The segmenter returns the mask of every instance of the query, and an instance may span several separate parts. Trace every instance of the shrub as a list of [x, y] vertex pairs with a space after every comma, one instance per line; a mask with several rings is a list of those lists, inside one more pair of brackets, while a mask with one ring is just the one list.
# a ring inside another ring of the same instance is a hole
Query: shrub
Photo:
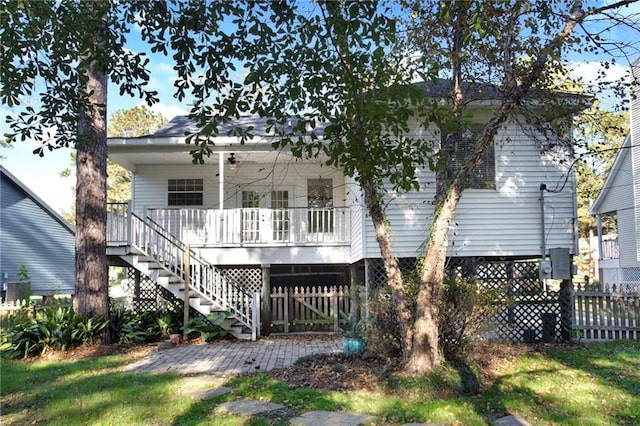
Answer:
[[71, 307], [48, 307], [36, 312], [33, 317], [26, 313], [21, 313], [12, 329], [7, 333], [6, 340], [1, 347], [2, 351], [12, 357], [19, 357], [38, 356], [43, 354], [49, 349], [66, 350], [77, 345], [94, 343], [108, 324], [108, 321], [100, 317], [83, 318], [77, 315]]
[[498, 291], [484, 288], [459, 277], [446, 277], [442, 287], [439, 310], [439, 343], [440, 349], [446, 360], [455, 361], [463, 358], [465, 349], [472, 338], [487, 329], [488, 324], [486, 320], [497, 310], [495, 303], [498, 297]]
[[213, 312], [208, 315], [206, 319], [200, 316], [192, 317], [190, 318], [186, 331], [187, 335], [193, 338], [201, 338], [206, 341], [210, 341], [215, 339], [228, 337], [231, 333], [221, 326], [226, 318], [229, 316], [229, 312]]
[[139, 344], [156, 341], [163, 337], [163, 331], [159, 319], [159, 314], [151, 311], [144, 311], [137, 313], [125, 308], [124, 306], [119, 305], [117, 306], [112, 306], [110, 314], [111, 318], [109, 326], [112, 341], [124, 344]]

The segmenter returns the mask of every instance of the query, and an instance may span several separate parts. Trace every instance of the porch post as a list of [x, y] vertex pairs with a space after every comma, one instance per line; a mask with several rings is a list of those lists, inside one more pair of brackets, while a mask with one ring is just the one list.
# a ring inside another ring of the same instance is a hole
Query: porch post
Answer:
[[601, 272], [600, 263], [603, 258], [603, 248], [602, 223], [602, 219], [599, 213], [596, 217], [597, 223], [598, 253], [597, 260], [598, 268], [597, 272], [599, 281], [602, 286], [603, 282], [603, 277]]
[[224, 243], [224, 187], [224, 152], [219, 152], [219, 208], [219, 237], [220, 243]]
[[190, 309], [189, 299], [190, 274], [190, 245], [184, 245], [184, 263], [183, 269], [185, 286], [184, 287], [183, 322], [183, 340], [186, 341], [188, 335], [187, 331], [187, 327], [189, 322], [189, 307]]
[[268, 335], [270, 330], [271, 318], [271, 308], [270, 275], [270, 264], [261, 264], [262, 272], [262, 304], [261, 308], [262, 330], [262, 335]]

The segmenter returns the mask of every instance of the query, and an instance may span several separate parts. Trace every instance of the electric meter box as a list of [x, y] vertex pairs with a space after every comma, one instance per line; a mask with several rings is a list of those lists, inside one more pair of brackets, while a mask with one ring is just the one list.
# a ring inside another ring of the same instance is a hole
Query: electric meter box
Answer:
[[570, 253], [568, 248], [553, 248], [549, 250], [551, 263], [551, 278], [561, 280], [567, 280], [572, 278], [572, 261]]
[[546, 260], [543, 260], [539, 262], [539, 277], [541, 280], [550, 279], [552, 270], [550, 261]]

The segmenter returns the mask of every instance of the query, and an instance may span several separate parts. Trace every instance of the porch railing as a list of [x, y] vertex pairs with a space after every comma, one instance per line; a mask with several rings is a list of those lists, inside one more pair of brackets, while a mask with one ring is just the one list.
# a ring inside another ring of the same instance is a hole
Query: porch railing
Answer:
[[345, 207], [333, 208], [295, 208], [281, 209], [249, 208], [227, 209], [223, 210], [194, 208], [176, 208], [146, 209], [146, 215], [180, 240], [193, 245], [222, 246], [265, 245], [269, 246], [317, 244], [328, 245], [348, 244], [349, 240], [349, 209]]
[[619, 259], [619, 248], [618, 239], [608, 239], [602, 241], [602, 246], [601, 248], [600, 259], [604, 260], [605, 259]]

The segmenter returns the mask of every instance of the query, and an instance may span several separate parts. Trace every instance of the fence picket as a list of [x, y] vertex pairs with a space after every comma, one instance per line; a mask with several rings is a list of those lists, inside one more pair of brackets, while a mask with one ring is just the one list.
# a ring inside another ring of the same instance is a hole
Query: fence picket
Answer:
[[584, 340], [598, 341], [616, 339], [638, 339], [640, 335], [640, 295], [613, 293], [606, 291], [573, 291], [574, 314], [572, 328]]
[[333, 332], [340, 329], [340, 324], [344, 322], [343, 316], [349, 316], [351, 303], [348, 286], [328, 286], [299, 286], [274, 288], [271, 292], [271, 307], [272, 317], [270, 326], [272, 332], [282, 332], [287, 333], [295, 331], [322, 331]]

